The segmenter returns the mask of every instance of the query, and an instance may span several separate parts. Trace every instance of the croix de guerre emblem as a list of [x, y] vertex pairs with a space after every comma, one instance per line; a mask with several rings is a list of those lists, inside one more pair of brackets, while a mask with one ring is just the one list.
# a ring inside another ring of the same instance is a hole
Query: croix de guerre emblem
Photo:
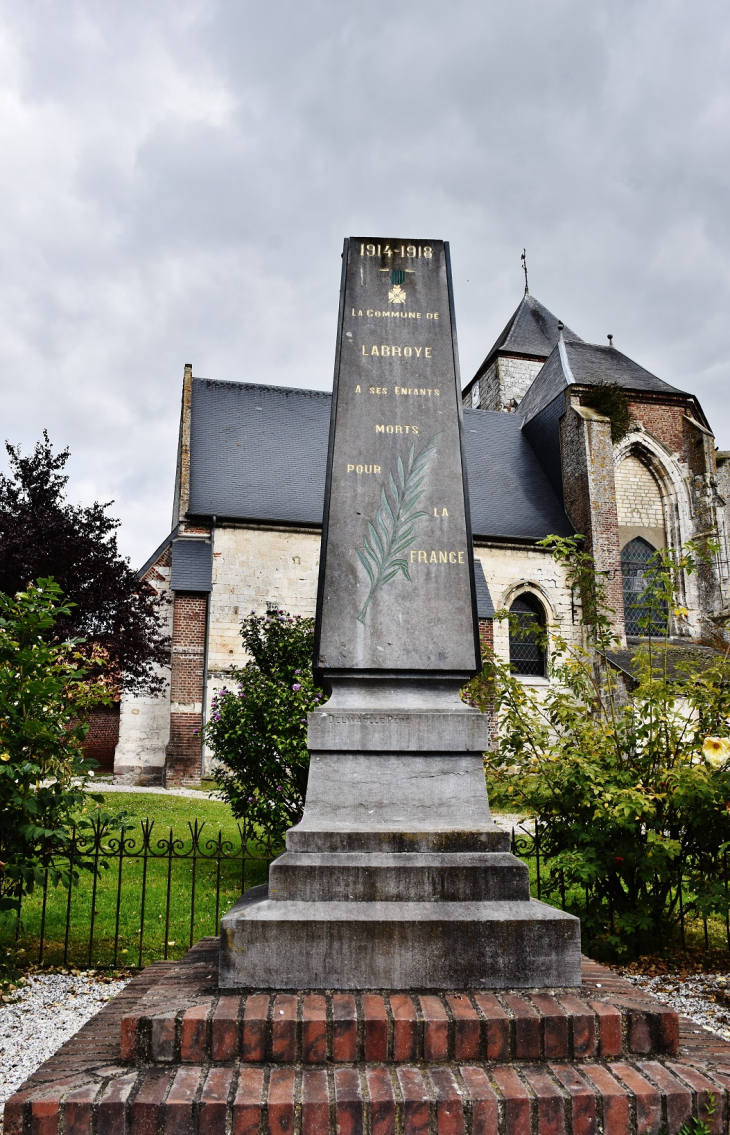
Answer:
[[390, 274], [390, 281], [392, 285], [388, 295], [388, 303], [406, 303], [406, 293], [402, 285], [404, 283], [406, 274], [404, 270], [393, 269]]

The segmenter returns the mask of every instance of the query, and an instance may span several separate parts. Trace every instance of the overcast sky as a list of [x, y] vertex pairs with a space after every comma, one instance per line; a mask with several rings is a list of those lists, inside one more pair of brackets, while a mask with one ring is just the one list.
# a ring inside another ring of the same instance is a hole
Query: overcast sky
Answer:
[[730, 297], [730, 8], [719, 0], [370, 0], [358, 4], [335, 0], [0, 0], [0, 345], [3, 436], [30, 448], [45, 426], [57, 447], [72, 447], [70, 494], [74, 500], [115, 499], [123, 550], [137, 567], [169, 531], [183, 363], [201, 377], [319, 388], [331, 387], [342, 240], [349, 233], [450, 240], [463, 382], [469, 380], [521, 297], [520, 252], [527, 246], [531, 292], [586, 340], [601, 342], [612, 331], [615, 345], [668, 382], [698, 394], [722, 448], [730, 447], [728, 316]]

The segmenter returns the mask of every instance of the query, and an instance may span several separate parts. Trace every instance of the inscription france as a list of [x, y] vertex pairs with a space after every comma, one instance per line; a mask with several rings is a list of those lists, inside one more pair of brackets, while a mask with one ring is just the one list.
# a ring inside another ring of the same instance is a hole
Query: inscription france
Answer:
[[[459, 398], [451, 320], [446, 246], [441, 242], [352, 239], [345, 245], [341, 325], [335, 383], [334, 420], [329, 457], [329, 507], [323, 539], [316, 662], [319, 668], [368, 668], [457, 669], [471, 672], [476, 667], [468, 525], [465, 509], [459, 421]], [[405, 342], [383, 342], [383, 319], [408, 319]], [[404, 422], [395, 408], [388, 415], [382, 398], [408, 399]], [[449, 573], [448, 591], [443, 590], [444, 569]]]

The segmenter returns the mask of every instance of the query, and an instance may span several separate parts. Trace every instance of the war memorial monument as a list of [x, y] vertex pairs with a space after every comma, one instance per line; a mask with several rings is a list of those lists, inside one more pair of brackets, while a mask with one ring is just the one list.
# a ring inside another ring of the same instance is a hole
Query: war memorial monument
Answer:
[[529, 898], [528, 866], [509, 853], [509, 836], [491, 822], [481, 755], [489, 744], [487, 718], [460, 699], [459, 688], [481, 668], [472, 544], [461, 436], [460, 385], [448, 245], [444, 242], [350, 238], [344, 248], [316, 626], [315, 665], [331, 697], [309, 717], [310, 773], [303, 821], [287, 833], [287, 851], [270, 867], [269, 886], [248, 891], [221, 922], [220, 984], [226, 987], [428, 988], [575, 985], [580, 984], [580, 926], [577, 918]]
[[489, 737], [484, 716], [460, 700], [459, 689], [480, 667], [472, 544], [461, 440], [459, 382], [448, 247], [444, 242], [353, 238], [345, 243], [316, 628], [315, 665], [331, 697], [309, 717], [310, 774], [303, 820], [287, 834], [287, 851], [270, 866], [269, 886], [248, 890], [222, 919], [220, 939], [203, 939], [180, 961], [151, 964], [32, 1075], [4, 1106], [5, 1135], [537, 1135], [624, 1135], [628, 1132], [679, 1132], [692, 1115], [711, 1132], [726, 1132], [730, 1121], [730, 1046], [601, 966], [580, 957], [579, 919], [530, 898], [528, 868], [509, 852], [509, 838], [491, 820], [481, 760]]

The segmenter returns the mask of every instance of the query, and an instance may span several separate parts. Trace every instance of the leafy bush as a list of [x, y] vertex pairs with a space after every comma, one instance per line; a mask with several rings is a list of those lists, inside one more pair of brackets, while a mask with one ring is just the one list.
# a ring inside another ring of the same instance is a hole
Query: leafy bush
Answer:
[[74, 822], [77, 827], [86, 823], [76, 815], [88, 799], [82, 787], [96, 763], [84, 758], [82, 743], [87, 730], [84, 720], [92, 706], [110, 700], [101, 683], [90, 681], [78, 650], [78, 639], [57, 643], [47, 641], [57, 620], [69, 617], [69, 608], [61, 602], [61, 588], [51, 580], [43, 579], [11, 598], [0, 592], [0, 928], [7, 931], [15, 928], [19, 898], [43, 882], [47, 868], [51, 884], [69, 883], [69, 863], [63, 859]]
[[[468, 695], [475, 704], [496, 703], [499, 720], [498, 749], [484, 758], [488, 776], [513, 809], [533, 813], [540, 832], [540, 851], [549, 870], [542, 896], [579, 914], [592, 951], [605, 955], [635, 954], [675, 939], [682, 915], [727, 915], [728, 904], [723, 865], [730, 833], [730, 670], [727, 655], [670, 664], [671, 647], [667, 640], [646, 639], [634, 656], [633, 689], [628, 693], [609, 657], [617, 646], [606, 601], [605, 582], [577, 541], [551, 537], [545, 542], [568, 568], [569, 581], [582, 595], [583, 644], [571, 644], [554, 628], [547, 631], [550, 684], [542, 689], [523, 684], [496, 656], [487, 657], [483, 673], [470, 684]], [[694, 572], [703, 554], [690, 545], [678, 557], [667, 551], [657, 555], [646, 577], [644, 634], [651, 631], [653, 614], [667, 603], [679, 619], [686, 613], [673, 604], [680, 572]]]
[[310, 759], [306, 745], [306, 714], [318, 705], [323, 695], [314, 685], [312, 670], [314, 620], [280, 611], [262, 617], [252, 614], [242, 622], [241, 637], [251, 660], [242, 668], [232, 669], [232, 680], [237, 688], [225, 688], [214, 697], [205, 737], [219, 763], [214, 776], [235, 815], [258, 824], [277, 841], [282, 840], [285, 832], [302, 818]]

